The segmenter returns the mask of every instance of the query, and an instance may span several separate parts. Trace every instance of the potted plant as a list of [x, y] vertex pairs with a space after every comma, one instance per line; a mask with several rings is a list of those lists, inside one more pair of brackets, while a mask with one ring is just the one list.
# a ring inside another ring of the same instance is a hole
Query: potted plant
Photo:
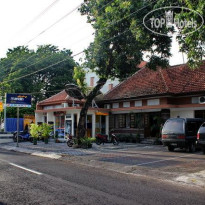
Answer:
[[44, 139], [45, 144], [48, 144], [48, 139], [52, 130], [51, 126], [46, 123], [42, 123], [44, 124], [40, 125], [40, 129], [41, 135]]
[[88, 148], [92, 148], [92, 144], [95, 140], [95, 138], [87, 137], [83, 137], [85, 138], [81, 138], [80, 141], [80, 146], [83, 148], [87, 149]]
[[36, 145], [37, 145], [37, 139], [39, 136], [39, 126], [36, 124], [31, 124], [30, 127], [30, 133], [33, 139], [33, 144]]

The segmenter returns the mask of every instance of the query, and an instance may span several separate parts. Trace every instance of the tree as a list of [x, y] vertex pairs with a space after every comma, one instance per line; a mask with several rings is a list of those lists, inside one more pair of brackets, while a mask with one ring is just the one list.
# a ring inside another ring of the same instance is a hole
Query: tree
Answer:
[[[80, 117], [78, 127], [78, 138], [84, 137], [85, 133], [85, 128], [84, 128], [87, 111], [93, 100], [108, 79], [118, 78], [122, 80], [137, 71], [137, 67], [143, 59], [143, 55], [147, 53], [148, 61], [147, 66], [154, 70], [159, 66], [164, 67], [168, 66], [169, 58], [171, 55], [170, 50], [172, 41], [171, 37], [159, 35], [153, 33], [146, 29], [142, 23], [145, 15], [152, 10], [164, 5], [169, 0], [158, 0], [157, 2], [153, 0], [125, 0], [85, 0], [80, 9], [82, 15], [87, 15], [88, 22], [92, 25], [95, 30], [95, 38], [88, 48], [85, 52], [86, 56], [84, 66], [90, 69], [99, 76], [99, 80], [91, 92], [86, 96], [86, 100], [80, 114]], [[197, 3], [191, 3], [194, 1], [186, 0], [173, 1], [171, 2], [182, 4], [190, 4], [190, 6], [197, 5]], [[161, 28], [161, 31], [166, 32], [172, 31], [172, 29]], [[191, 54], [190, 62], [192, 57], [195, 61], [196, 59], [197, 55]], [[201, 4], [200, 9], [204, 8], [204, 3], [200, 0]], [[188, 44], [193, 48], [192, 42]], [[186, 41], [181, 41], [182, 44]]]
[[[170, 55], [171, 40], [167, 37], [161, 36], [154, 37], [154, 35], [150, 33], [141, 25], [138, 25], [139, 31], [136, 31], [135, 26], [140, 22], [142, 22], [143, 14], [145, 15], [152, 7], [152, 5], [138, 13], [132, 14], [135, 10], [141, 9], [144, 5], [146, 1], [123, 1], [119, 0], [111, 1], [99, 0], [101, 1], [89, 0], [84, 3], [81, 8], [81, 12], [83, 15], [87, 15], [89, 24], [90, 22], [95, 30], [95, 37], [94, 41], [85, 52], [86, 56], [86, 61], [84, 66], [89, 68], [93, 71], [96, 72], [99, 77], [96, 87], [87, 95], [85, 103], [81, 111], [78, 127], [78, 138], [83, 137], [85, 134], [84, 124], [87, 111], [92, 102], [92, 101], [109, 78], [113, 79], [114, 78], [124, 79], [137, 71], [137, 67], [143, 59], [143, 53], [146, 51], [151, 51], [150, 64], [156, 66], [156, 64], [164, 66], [168, 65], [168, 59]], [[160, 47], [156, 44], [159, 42], [163, 42]], [[160, 56], [154, 55], [155, 53], [162, 55]]]
[[[200, 24], [201, 24], [202, 22], [203, 24], [199, 30], [195, 30], [195, 29], [188, 26], [183, 28], [181, 31], [182, 34], [184, 33], [191, 32], [189, 35], [178, 35], [177, 38], [180, 49], [181, 52], [185, 53], [188, 57], [188, 64], [190, 68], [195, 69], [202, 63], [202, 59], [204, 58], [205, 54], [205, 24], [201, 21], [203, 20], [194, 12], [186, 12], [186, 10], [179, 10], [177, 14], [177, 17], [182, 20], [191, 20], [195, 21]], [[197, 12], [201, 15], [204, 21], [205, 21], [205, 1], [203, 0], [170, 0], [158, 0], [155, 6], [155, 8], [167, 6], [179, 6], [187, 8]]]
[[[0, 59], [0, 70], [1, 74], [0, 78], [1, 84], [1, 92], [2, 96], [5, 92], [20, 93], [31, 93], [35, 103], [41, 100], [49, 97], [60, 90], [64, 89], [65, 85], [70, 82], [74, 82], [72, 77], [73, 69], [76, 64], [71, 55], [72, 54], [70, 50], [60, 50], [55, 46], [49, 45], [38, 46], [37, 51], [29, 50], [27, 47], [21, 46], [8, 50], [6, 58]], [[48, 67], [50, 68], [38, 72], [40, 69]], [[23, 76], [27, 75], [28, 73], [28, 77], [20, 78]], [[29, 74], [36, 71], [36, 73], [32, 75]], [[62, 61], [61, 63], [57, 64], [55, 63]]]

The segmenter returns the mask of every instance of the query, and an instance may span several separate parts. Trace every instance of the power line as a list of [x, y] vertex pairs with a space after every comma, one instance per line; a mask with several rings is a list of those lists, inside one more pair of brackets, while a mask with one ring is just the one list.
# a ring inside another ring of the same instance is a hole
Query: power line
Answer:
[[[81, 4], [79, 5], [67, 14], [53, 24], [51, 26], [44, 30], [45, 31], [49, 29], [62, 20], [73, 12], [78, 8], [82, 5]], [[113, 0], [109, 2], [101, 8], [100, 7], [99, 12], [101, 10], [106, 6], [113, 2], [115, 0]], [[30, 42], [37, 38], [37, 37], [41, 35], [40, 33], [39, 35], [30, 40]], [[86, 38], [81, 39], [80, 41], [84, 41], [82, 40], [87, 39], [87, 35]], [[30, 58], [29, 56], [29, 58], [24, 61], [26, 61]], [[45, 32], [41, 32], [42, 34]], [[3, 68], [5, 68], [4, 66]]]
[[42, 31], [36, 36], [27, 42], [26, 44], [28, 44], [37, 38], [41, 35], [43, 34], [57, 24], [63, 20], [68, 16], [71, 14], [81, 6], [81, 4], [79, 5], [70, 11], [54, 23]]
[[[0, 83], [1, 84], [8, 82], [12, 82], [12, 81], [21, 79], [23, 78], [34, 74], [49, 68], [60, 63], [65, 61], [66, 59], [67, 61], [67, 58], [61, 61], [58, 61], [57, 63], [50, 65], [37, 71], [33, 72], [29, 74], [27, 74], [23, 76], [15, 78], [14, 79], [5, 81]], [[108, 41], [120, 36], [129, 31], [129, 29], [126, 30], [118, 35], [115, 36], [108, 39], [107, 39], [100, 44], [102, 44]], [[68, 57], [74, 57], [79, 55], [83, 53], [84, 53], [84, 51], [80, 51], [80, 52], [70, 56]], [[131, 16], [132, 14], [138, 12], [136, 11], [130, 14]], [[144, 7], [142, 8], [144, 8], [150, 5], [150, 4]], [[140, 23], [138, 25], [142, 24], [144, 23]], [[140, 8], [139, 10], [141, 10]]]
[[[108, 26], [112, 26], [116, 24], [117, 23], [118, 23], [123, 20], [130, 16], [132, 16], [132, 15], [137, 13], [147, 7], [156, 2], [158, 0], [156, 0], [147, 5], [133, 12], [125, 17], [122, 18], [116, 21], [115, 21], [108, 23]], [[114, 1], [115, 0], [113, 0], [107, 4], [100, 9], [99, 11], [106, 6]], [[79, 41], [82, 41], [86, 39], [87, 39], [88, 36], [87, 36], [83, 38]], [[106, 26], [103, 30], [102, 28], [102, 31], [106, 30], [107, 28]], [[81, 28], [74, 32], [78, 32], [82, 27], [79, 27]], [[72, 43], [71, 45], [73, 45]]]
[[[79, 27], [77, 26], [79, 25], [74, 25], [76, 26], [72, 27], [72, 32], [73, 30], [72, 34], [73, 32], [74, 34], [78, 32], [79, 31], [80, 31], [87, 26], [88, 25], [86, 25]], [[66, 35], [64, 35], [63, 39], [60, 39], [63, 40], [66, 38], [67, 38], [68, 34], [70, 34], [70, 31], [71, 29], [70, 28], [69, 26], [68, 28], [63, 31], [67, 31], [68, 29], [69, 28], [70, 29], [69, 32], [68, 31]], [[109, 2], [98, 10], [100, 11], [105, 7], [112, 3], [112, 2], [116, 0], [113, 0]], [[61, 42], [63, 41], [59, 41]]]
[[31, 20], [22, 30], [23, 31], [27, 29], [28, 28], [33, 24], [46, 13], [60, 1], [61, 0], [56, 0], [52, 3], [42, 11], [35, 17], [33, 17], [35, 18]]
[[26, 77], [34, 74], [47, 69], [51, 67], [59, 64], [67, 60], [67, 57], [66, 59], [59, 61], [58, 62], [53, 64], [41, 69], [31, 73], [25, 75], [20, 77], [14, 78], [15, 79], [5, 81], [0, 83], [1, 84], [14, 81], [14, 80], [18, 80]]

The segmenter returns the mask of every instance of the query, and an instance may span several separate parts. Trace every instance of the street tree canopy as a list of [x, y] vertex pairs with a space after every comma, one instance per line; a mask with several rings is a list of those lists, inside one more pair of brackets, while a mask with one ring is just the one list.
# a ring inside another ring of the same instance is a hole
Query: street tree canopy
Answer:
[[[71, 56], [71, 50], [59, 50], [56, 46], [50, 45], [43, 45], [38, 47], [36, 51], [27, 49], [27, 47], [21, 46], [11, 49], [9, 49], [5, 58], [0, 59], [0, 80], [1, 92], [2, 96], [5, 92], [12, 93], [32, 93], [35, 102], [45, 99], [65, 88], [66, 84], [74, 82], [72, 75], [74, 67], [77, 65]], [[36, 74], [29, 75], [31, 73], [36, 71]], [[64, 61], [57, 65], [56, 63], [60, 61]], [[40, 70], [47, 67], [50, 68], [40, 71]], [[23, 76], [28, 75], [28, 76], [21, 78]]]

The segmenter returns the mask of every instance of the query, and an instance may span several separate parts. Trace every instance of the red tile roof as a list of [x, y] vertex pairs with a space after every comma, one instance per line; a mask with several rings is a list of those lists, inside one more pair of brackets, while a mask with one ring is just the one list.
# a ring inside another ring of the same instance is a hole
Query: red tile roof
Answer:
[[205, 91], [205, 60], [202, 65], [197, 69], [193, 70], [189, 68], [186, 64], [171, 66], [165, 69], [160, 68], [155, 71], [148, 69], [150, 68], [144, 67], [142, 68], [132, 76], [118, 85], [104, 96], [103, 100], [112, 100], [126, 98], [134, 98], [146, 96], [150, 96], [168, 94], [179, 94], [188, 93], [192, 92], [193, 93]]
[[73, 102], [74, 99], [75, 101], [75, 103], [83, 102], [69, 96], [68, 95], [65, 91], [66, 90], [64, 90], [60, 92], [55, 95], [51, 96], [51, 97], [39, 102], [38, 105], [56, 104], [66, 102]]

